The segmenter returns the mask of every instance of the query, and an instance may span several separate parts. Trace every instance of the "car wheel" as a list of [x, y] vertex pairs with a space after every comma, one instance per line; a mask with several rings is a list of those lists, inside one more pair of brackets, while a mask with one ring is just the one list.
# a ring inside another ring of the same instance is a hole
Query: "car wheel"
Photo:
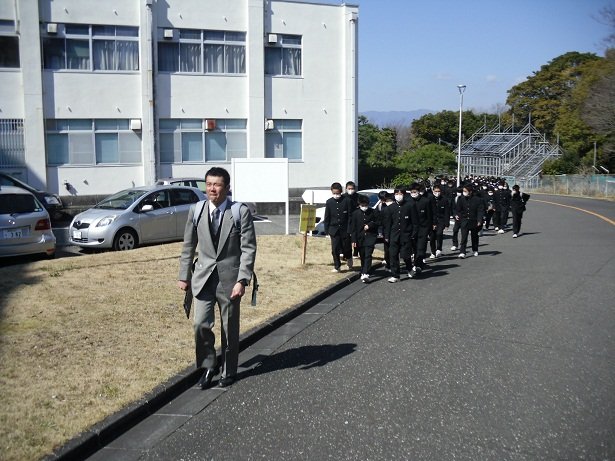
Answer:
[[113, 245], [113, 249], [117, 251], [121, 251], [132, 250], [138, 246], [138, 239], [136, 234], [133, 230], [129, 229], [121, 229], [116, 235], [114, 239]]

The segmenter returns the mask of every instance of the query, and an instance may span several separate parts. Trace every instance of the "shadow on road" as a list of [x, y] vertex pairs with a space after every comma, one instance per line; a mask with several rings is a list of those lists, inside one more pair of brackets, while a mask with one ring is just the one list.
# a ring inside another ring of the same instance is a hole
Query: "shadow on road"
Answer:
[[329, 363], [355, 352], [357, 344], [347, 343], [332, 345], [305, 346], [289, 349], [269, 356], [259, 355], [248, 361], [240, 365], [243, 367], [250, 367], [255, 366], [255, 368], [240, 373], [238, 377], [243, 378], [247, 376], [253, 376], [280, 370], [294, 368], [305, 370], [316, 367], [321, 367]]

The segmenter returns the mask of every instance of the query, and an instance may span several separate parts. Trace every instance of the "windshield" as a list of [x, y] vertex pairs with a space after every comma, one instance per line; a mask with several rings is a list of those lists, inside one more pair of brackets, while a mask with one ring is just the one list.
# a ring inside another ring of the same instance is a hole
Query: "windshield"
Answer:
[[102, 201], [97, 204], [94, 208], [99, 209], [110, 209], [125, 210], [131, 206], [137, 200], [148, 192], [147, 190], [124, 190], [106, 198]]

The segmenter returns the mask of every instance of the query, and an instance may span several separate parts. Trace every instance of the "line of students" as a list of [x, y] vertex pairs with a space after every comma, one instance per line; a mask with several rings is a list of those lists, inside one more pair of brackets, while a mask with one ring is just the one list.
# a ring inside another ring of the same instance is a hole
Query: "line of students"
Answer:
[[[451, 218], [454, 219], [452, 251], [459, 250], [458, 258], [465, 258], [469, 236], [473, 256], [478, 256], [479, 238], [483, 228], [488, 229], [493, 218], [496, 232], [504, 234], [510, 210], [513, 217], [513, 238], [520, 234], [521, 220], [529, 195], [520, 193], [519, 186], [515, 184], [511, 193], [504, 181], [498, 178], [466, 177], [462, 187], [457, 188], [448, 178], [437, 178], [432, 188], [429, 182], [412, 184], [408, 189], [398, 188], [391, 194], [384, 191], [379, 192], [380, 201], [374, 209], [369, 206], [369, 199], [362, 195], [342, 194], [342, 185], [337, 182], [331, 185], [332, 197], [326, 201], [324, 220], [325, 233], [330, 236], [334, 267], [332, 271], [337, 272], [341, 271], [342, 257], [346, 260], [349, 269], [353, 267], [353, 247], [361, 262], [361, 281], [369, 282], [373, 251], [379, 236], [384, 238], [384, 255], [386, 267], [391, 273], [388, 283], [397, 283], [401, 277], [401, 260], [406, 265], [408, 277], [415, 278], [424, 271], [428, 242], [430, 246], [430, 259], [437, 259], [444, 253], [442, 248], [444, 231], [450, 227]], [[351, 186], [354, 192], [355, 183], [349, 182]], [[492, 186], [497, 183], [497, 190]]]

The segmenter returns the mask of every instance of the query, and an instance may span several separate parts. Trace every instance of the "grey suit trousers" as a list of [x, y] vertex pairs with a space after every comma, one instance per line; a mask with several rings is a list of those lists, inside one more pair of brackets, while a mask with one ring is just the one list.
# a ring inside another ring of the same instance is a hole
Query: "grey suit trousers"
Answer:
[[215, 305], [218, 304], [221, 318], [221, 377], [233, 377], [237, 374], [240, 321], [240, 298], [231, 301], [221, 284], [216, 269], [203, 288], [195, 297], [194, 310], [194, 323], [196, 354], [196, 368], [211, 369], [216, 367], [215, 335], [213, 330], [215, 323]]

